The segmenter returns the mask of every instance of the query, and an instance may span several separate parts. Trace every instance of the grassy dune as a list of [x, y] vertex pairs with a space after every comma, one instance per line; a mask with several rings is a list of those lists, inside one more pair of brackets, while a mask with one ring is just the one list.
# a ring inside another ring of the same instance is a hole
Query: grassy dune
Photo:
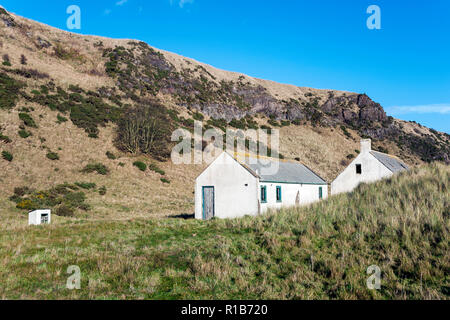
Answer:
[[[177, 219], [139, 219], [128, 221], [99, 221], [61, 220], [56, 224], [45, 227], [17, 227], [0, 231], [0, 298], [27, 298], [160, 299], [389, 299], [448, 299], [450, 290], [449, 277], [449, 239], [450, 217], [449, 166], [432, 164], [375, 184], [360, 186], [355, 192], [334, 197], [309, 207], [289, 209], [255, 218], [248, 217], [234, 220], [215, 220], [207, 222]], [[378, 265], [382, 271], [381, 290], [368, 290], [366, 286], [366, 268], [371, 265]], [[81, 289], [72, 291], [65, 288], [68, 275], [66, 271], [69, 265], [78, 265], [81, 270]]]

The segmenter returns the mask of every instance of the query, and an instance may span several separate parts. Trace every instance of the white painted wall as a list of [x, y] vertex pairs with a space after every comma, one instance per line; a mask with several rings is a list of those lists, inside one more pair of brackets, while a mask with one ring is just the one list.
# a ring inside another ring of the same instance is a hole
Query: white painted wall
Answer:
[[[328, 196], [328, 185], [326, 184], [321, 185], [303, 184], [272, 183], [262, 182], [259, 185], [259, 190], [262, 186], [266, 186], [267, 199], [267, 203], [261, 203], [261, 212], [263, 213], [270, 209], [278, 209], [282, 207], [288, 207], [297, 205], [296, 201], [298, 192], [300, 201], [298, 205], [305, 205], [319, 200], [319, 188], [322, 187], [322, 199], [326, 199]], [[282, 202], [276, 202], [276, 187], [281, 186]], [[261, 190], [258, 195], [260, 200]]]
[[41, 223], [41, 216], [47, 214], [48, 216], [48, 224], [52, 223], [51, 222], [51, 210], [46, 209], [44, 210], [37, 210], [30, 212], [29, 213], [29, 225], [40, 225]]
[[215, 217], [222, 218], [230, 218], [241, 217], [245, 215], [258, 215], [258, 179], [254, 176], [227, 153], [225, 151], [215, 160], [210, 165], [196, 180], [195, 191], [195, 219], [203, 219], [203, 205], [202, 186], [213, 186], [215, 199]]
[[[356, 188], [361, 182], [368, 183], [377, 181], [384, 178], [390, 177], [393, 173], [380, 162], [372, 155], [370, 153], [371, 149], [370, 144], [367, 140], [363, 140], [362, 145], [361, 152], [351, 163], [331, 184], [331, 193], [332, 195], [345, 192], [349, 192]], [[357, 175], [356, 171], [356, 164], [362, 164], [362, 173]]]

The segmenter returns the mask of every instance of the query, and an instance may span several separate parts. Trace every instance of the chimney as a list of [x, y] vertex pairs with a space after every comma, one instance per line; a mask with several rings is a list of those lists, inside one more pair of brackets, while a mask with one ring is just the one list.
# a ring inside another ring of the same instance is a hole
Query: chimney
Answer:
[[371, 139], [362, 139], [361, 142], [361, 153], [367, 153], [371, 151]]

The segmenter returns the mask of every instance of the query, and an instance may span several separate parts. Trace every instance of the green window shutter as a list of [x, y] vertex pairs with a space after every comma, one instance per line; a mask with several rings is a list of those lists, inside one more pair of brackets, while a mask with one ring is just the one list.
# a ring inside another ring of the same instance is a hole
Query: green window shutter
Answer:
[[276, 198], [277, 202], [282, 202], [282, 193], [281, 186], [277, 186], [276, 189]]
[[322, 187], [319, 187], [319, 199], [323, 199], [323, 191]]
[[261, 186], [261, 203], [266, 203], [267, 201], [267, 199], [266, 186]]

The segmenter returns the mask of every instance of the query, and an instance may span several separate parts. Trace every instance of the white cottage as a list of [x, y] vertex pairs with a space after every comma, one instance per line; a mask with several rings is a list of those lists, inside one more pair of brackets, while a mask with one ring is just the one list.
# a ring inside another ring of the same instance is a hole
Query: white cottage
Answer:
[[195, 188], [195, 218], [206, 220], [213, 217], [224, 218], [233, 218], [248, 215], [257, 215], [263, 213], [268, 209], [307, 204], [328, 197], [328, 185], [324, 180], [311, 170], [300, 163], [284, 161], [277, 161], [266, 158], [255, 158], [251, 161], [233, 157], [228, 152], [223, 152], [197, 177]]
[[371, 150], [371, 139], [365, 139], [361, 141], [361, 149], [360, 153], [351, 163], [331, 184], [331, 193], [332, 195], [345, 192], [350, 192], [361, 183], [371, 183], [391, 176], [395, 173], [409, 169], [401, 160], [394, 156]]

